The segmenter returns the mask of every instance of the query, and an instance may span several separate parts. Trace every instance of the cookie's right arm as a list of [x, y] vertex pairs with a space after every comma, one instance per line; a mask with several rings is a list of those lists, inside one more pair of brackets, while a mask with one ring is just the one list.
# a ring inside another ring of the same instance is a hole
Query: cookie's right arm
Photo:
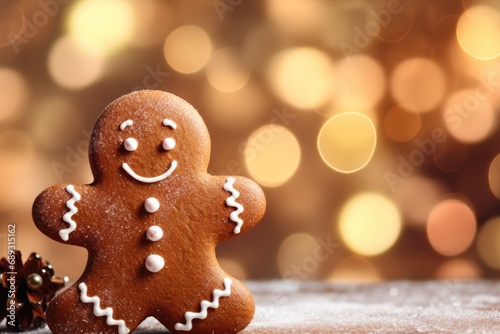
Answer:
[[82, 191], [84, 187], [88, 188], [88, 186], [78, 185], [75, 186], [71, 185], [59, 184], [46, 189], [38, 195], [33, 204], [32, 213], [35, 224], [40, 231], [49, 237], [57, 241], [75, 245], [75, 236], [79, 235], [78, 226], [78, 212], [79, 202], [82, 198]]

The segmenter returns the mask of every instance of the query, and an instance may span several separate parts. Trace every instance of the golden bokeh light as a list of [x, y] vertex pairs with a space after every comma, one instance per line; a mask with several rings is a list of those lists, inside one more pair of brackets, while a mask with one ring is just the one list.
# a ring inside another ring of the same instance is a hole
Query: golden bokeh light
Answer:
[[359, 113], [349, 112], [336, 115], [329, 119], [322, 127], [318, 135], [317, 142], [317, 146], [320, 154], [324, 162], [331, 168], [336, 171], [343, 173], [352, 173], [358, 171], [366, 166], [373, 156], [376, 146], [377, 140], [377, 136], [374, 124], [366, 115]]
[[389, 110], [385, 116], [384, 121], [384, 127], [387, 134], [392, 140], [400, 142], [406, 142], [412, 140], [420, 131], [422, 122], [420, 113], [419, 113], [410, 106], [396, 105]]
[[393, 246], [400, 234], [402, 226], [401, 217], [397, 207], [391, 200], [380, 194], [372, 192], [366, 192], [357, 195], [349, 199], [341, 209], [338, 221], [338, 228], [343, 241], [351, 250], [358, 254], [366, 256], [373, 256], [383, 253]]
[[296, 268], [300, 268], [302, 272], [309, 268], [309, 274], [317, 270], [319, 265], [318, 261], [314, 259], [314, 255], [320, 247], [317, 241], [310, 235], [302, 233], [298, 233], [288, 236], [281, 244], [278, 251], [277, 260], [278, 268], [283, 278], [288, 279], [306, 279], [303, 277], [297, 277], [298, 274]]
[[336, 81], [333, 100], [335, 104], [339, 109], [359, 111], [372, 108], [379, 102], [386, 90], [386, 82], [385, 73], [380, 63], [375, 60], [371, 57], [364, 55], [355, 55], [348, 58], [343, 58], [337, 65], [335, 71], [335, 77]]
[[500, 199], [500, 154], [498, 154], [492, 161], [489, 168], [488, 176], [488, 180], [490, 188], [493, 194], [494, 194], [496, 198]]
[[[493, 77], [494, 78], [498, 76], [500, 58], [488, 59], [489, 60], [474, 58], [464, 51], [457, 39], [452, 41], [448, 52], [447, 61], [454, 66], [455, 70], [460, 71], [454, 73], [455, 80], [460, 77], [461, 72], [475, 79], [479, 79], [479, 81], [482, 85], [487, 82]], [[496, 85], [491, 86], [487, 84], [485, 88], [491, 90], [492, 93], [495, 94]]]
[[327, 280], [337, 282], [347, 282], [368, 283], [372, 283], [381, 281], [382, 279], [380, 275], [372, 264], [366, 259], [360, 256], [352, 255], [345, 258], [340, 261], [336, 266], [332, 273], [328, 276]]
[[250, 78], [250, 72], [238, 51], [234, 48], [230, 47], [226, 47], [218, 50], [213, 53], [207, 65], [206, 72], [209, 83], [215, 88], [224, 92], [231, 92], [239, 90], [247, 83]]
[[494, 217], [489, 220], [483, 225], [479, 231], [476, 243], [476, 247], [479, 255], [481, 259], [485, 264], [494, 269], [500, 270], [500, 217]]
[[343, 114], [347, 112], [353, 112], [362, 114], [368, 117], [376, 128], [378, 127], [378, 112], [377, 108], [373, 108], [361, 110], [351, 111], [345, 111], [347, 110], [337, 108], [335, 105], [331, 104], [325, 108], [317, 109], [314, 111], [319, 115], [320, 115], [324, 118], [328, 119], [334, 116]]
[[0, 122], [7, 119], [16, 117], [22, 110], [28, 98], [29, 93], [27, 84], [23, 76], [16, 71], [8, 68], [0, 68]]
[[462, 14], [457, 25], [456, 32], [456, 36], [463, 50], [473, 57], [484, 60], [496, 58], [500, 55], [500, 11], [492, 7], [485, 5], [478, 5], [469, 8]]
[[449, 133], [457, 140], [466, 143], [475, 143], [483, 140], [491, 135], [497, 124], [496, 120], [497, 116], [494, 108], [489, 99], [482, 97], [480, 90], [464, 89], [453, 94], [447, 99], [443, 115], [446, 127]]
[[75, 90], [85, 88], [95, 83], [103, 74], [105, 67], [105, 61], [101, 54], [94, 50], [83, 41], [70, 36], [63, 36], [54, 42], [50, 50], [48, 58], [48, 70], [53, 80], [62, 87]]
[[209, 59], [212, 52], [212, 43], [207, 33], [200, 27], [192, 25], [187, 25], [178, 28], [171, 32], [166, 39], [164, 45], [164, 56], [169, 65], [178, 72], [187, 74], [194, 73], [202, 69], [206, 64]]
[[288, 130], [285, 127], [271, 124], [263, 126], [255, 131], [246, 142], [244, 154], [245, 164], [248, 171], [255, 180], [262, 185], [268, 187], [277, 187], [288, 181], [295, 173], [301, 160], [301, 151], [299, 143], [295, 136]]
[[304, 36], [316, 34], [320, 31], [321, 26], [323, 22], [322, 17], [324, 10], [318, 1], [312, 0], [296, 0], [292, 1], [270, 0], [266, 0], [266, 11], [271, 21], [281, 29], [291, 34], [299, 36]]
[[461, 279], [459, 280], [468, 279], [477, 279], [481, 278], [481, 271], [479, 267], [474, 263], [466, 259], [459, 258], [449, 260], [442, 264], [437, 270], [435, 274], [437, 279], [446, 280], [452, 280]]
[[472, 243], [476, 234], [476, 218], [474, 213], [468, 205], [459, 200], [449, 199], [438, 203], [432, 210], [429, 215], [427, 223], [427, 236], [433, 248], [439, 253], [446, 256], [455, 256], [465, 251]]
[[318, 108], [325, 104], [331, 98], [333, 79], [332, 80], [333, 69], [333, 65], [329, 57], [323, 52], [314, 48], [304, 47], [297, 47], [284, 50], [273, 57], [269, 65], [268, 72], [268, 76], [270, 83], [272, 89], [283, 101], [301, 109], [311, 109]]
[[400, 63], [395, 69], [391, 78], [390, 87], [393, 97], [399, 104], [408, 105], [420, 112], [428, 112], [437, 107], [444, 97], [447, 87], [446, 77], [440, 66], [430, 59], [422, 58], [411, 58]]
[[66, 25], [68, 34], [80, 40], [85, 44], [97, 50], [104, 55], [111, 55], [121, 50], [129, 44], [135, 33], [135, 19], [134, 10], [130, 2], [125, 0], [108, 0], [104, 1], [96, 0], [80, 0], [73, 3], [70, 8], [66, 18]]
[[474, 6], [481, 5], [485, 5], [500, 10], [500, 3], [496, 0], [461, 0], [462, 6], [464, 10], [466, 10]]

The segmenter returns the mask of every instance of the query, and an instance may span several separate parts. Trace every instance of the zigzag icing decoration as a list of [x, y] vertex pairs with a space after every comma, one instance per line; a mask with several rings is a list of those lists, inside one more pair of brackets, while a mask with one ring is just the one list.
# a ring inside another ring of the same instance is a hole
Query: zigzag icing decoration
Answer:
[[77, 225], [75, 221], [72, 218], [73, 215], [78, 212], [78, 208], [74, 204], [81, 199], [81, 195], [75, 190], [73, 185], [67, 185], [65, 190], [72, 195], [72, 198], [67, 201], [66, 206], [69, 210], [63, 217], [64, 221], [69, 224], [68, 228], [60, 230], [59, 235], [63, 241], [68, 241], [69, 237], [69, 234], [75, 230]]
[[106, 316], [106, 323], [111, 326], [118, 325], [118, 334], [126, 334], [130, 332], [130, 328], [127, 328], [124, 320], [115, 320], [113, 317], [113, 309], [110, 307], [103, 309], [100, 306], [100, 298], [96, 296], [90, 297], [87, 294], [87, 285], [83, 282], [78, 286], [81, 291], [80, 299], [85, 303], [94, 303], [93, 311], [95, 316], [99, 317]]
[[240, 195], [239, 191], [234, 188], [234, 184], [235, 180], [234, 177], [228, 177], [225, 184], [224, 183], [223, 189], [230, 192], [231, 196], [227, 197], [226, 202], [228, 206], [238, 209], [230, 214], [230, 219], [237, 224], [233, 230], [235, 234], [240, 233], [241, 227], [243, 224], [243, 220], [238, 215], [244, 211], [244, 207], [239, 203], [235, 201]]
[[177, 331], [190, 331], [192, 328], [192, 321], [195, 319], [200, 319], [202, 320], [206, 318], [208, 314], [208, 308], [212, 308], [217, 309], [219, 306], [219, 301], [220, 297], [228, 297], [231, 293], [230, 286], [231, 288], [232, 280], [227, 276], [223, 281], [225, 289], [224, 290], [216, 289], [213, 292], [213, 300], [211, 301], [204, 300], [200, 303], [201, 307], [200, 312], [186, 312], [185, 315], [186, 324], [178, 323], [174, 326]]

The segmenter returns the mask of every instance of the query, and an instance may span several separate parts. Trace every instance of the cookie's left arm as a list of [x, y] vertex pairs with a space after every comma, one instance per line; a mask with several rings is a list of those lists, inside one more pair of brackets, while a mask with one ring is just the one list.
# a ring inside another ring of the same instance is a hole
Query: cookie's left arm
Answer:
[[260, 221], [264, 214], [266, 205], [265, 197], [261, 188], [253, 181], [247, 178], [238, 176], [231, 176], [218, 179], [222, 181], [220, 186], [222, 191], [219, 195], [219, 199], [225, 207], [223, 220], [228, 224], [223, 233], [228, 237], [235, 235], [241, 234], [254, 227]]

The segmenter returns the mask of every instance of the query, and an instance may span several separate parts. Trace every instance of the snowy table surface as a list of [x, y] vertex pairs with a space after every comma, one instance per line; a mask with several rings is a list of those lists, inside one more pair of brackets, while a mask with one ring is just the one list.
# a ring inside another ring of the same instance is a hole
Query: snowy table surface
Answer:
[[[278, 281], [245, 282], [254, 295], [257, 307], [254, 320], [242, 333], [500, 333], [500, 281], [430, 281], [418, 282], [400, 281], [371, 284]], [[168, 333], [166, 329], [153, 318], [147, 318], [135, 333]], [[51, 333], [47, 328], [24, 333]], [[0, 327], [0, 333], [8, 333], [4, 327]]]

